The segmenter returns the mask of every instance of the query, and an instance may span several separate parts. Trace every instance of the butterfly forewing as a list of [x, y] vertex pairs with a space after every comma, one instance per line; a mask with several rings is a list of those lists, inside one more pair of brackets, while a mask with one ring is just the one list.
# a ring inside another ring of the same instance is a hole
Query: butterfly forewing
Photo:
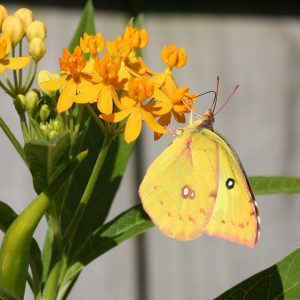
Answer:
[[186, 129], [182, 134], [174, 139], [173, 143], [168, 146], [155, 160], [150, 166], [140, 186], [139, 192], [144, 209], [148, 214], [154, 223], [159, 227], [162, 232], [171, 237], [181, 240], [189, 240], [194, 239], [200, 235], [210, 218], [215, 202], [218, 184], [219, 165], [218, 161], [219, 157], [215, 147], [219, 147], [215, 142], [196, 132]]
[[259, 226], [258, 220], [256, 203], [242, 166], [238, 158], [233, 150], [225, 141], [225, 140], [215, 133], [207, 129], [203, 129], [203, 134], [218, 144], [218, 151], [220, 168], [219, 184], [216, 201], [211, 218], [205, 229], [205, 233], [212, 235], [245, 245], [252, 247], [257, 243]]

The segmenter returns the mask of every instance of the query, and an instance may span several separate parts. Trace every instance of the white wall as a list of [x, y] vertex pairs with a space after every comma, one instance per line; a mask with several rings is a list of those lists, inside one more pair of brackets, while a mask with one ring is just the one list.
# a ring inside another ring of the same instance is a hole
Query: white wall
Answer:
[[[173, 42], [178, 46], [186, 48], [189, 58], [186, 68], [176, 71], [176, 77], [181, 86], [191, 86], [191, 92], [198, 93], [215, 88], [216, 76], [221, 75], [220, 100], [225, 99], [236, 83], [240, 84], [240, 88], [228, 105], [218, 114], [215, 126], [216, 130], [223, 134], [237, 151], [249, 175], [283, 175], [300, 176], [300, 159], [298, 154], [300, 130], [298, 114], [300, 110], [300, 20], [289, 18], [265, 18], [225, 16], [145, 14], [145, 25], [151, 34], [149, 47], [144, 51], [145, 60], [156, 71], [164, 70], [160, 59], [160, 52], [163, 45]], [[172, 299], [211, 299], [242, 280], [278, 261], [300, 245], [299, 221], [300, 201], [299, 196], [266, 196], [257, 198], [262, 224], [262, 234], [260, 242], [255, 249], [250, 249], [215, 238], [204, 236], [193, 242], [179, 242], [163, 236], [156, 228], [145, 233], [146, 245], [145, 275], [149, 300]], [[84, 269], [69, 299], [137, 299], [137, 244], [134, 239], [116, 248]], [[0, 130], [0, 199], [8, 202], [19, 213], [34, 196], [29, 172], [4, 135]], [[54, 72], [58, 71], [58, 61], [62, 48], [67, 46], [80, 16], [80, 10], [34, 8], [36, 18], [44, 20], [48, 27], [47, 54], [40, 66]], [[110, 218], [132, 205], [137, 195], [134, 179], [134, 165], [132, 159], [111, 212]], [[121, 33], [127, 21], [126, 14], [96, 12], [97, 29], [108, 38], [112, 39]], [[142, 138], [144, 149], [145, 168], [172, 139], [167, 137], [154, 144], [150, 130], [145, 130]], [[10, 99], [1, 92], [0, 114], [21, 140], [21, 135], [17, 117]], [[197, 111], [201, 114], [211, 105], [211, 97], [204, 97], [199, 100]], [[41, 242], [45, 225], [44, 221], [35, 235]], [[11, 14], [17, 7], [9, 6]], [[32, 299], [29, 291], [25, 299]]]

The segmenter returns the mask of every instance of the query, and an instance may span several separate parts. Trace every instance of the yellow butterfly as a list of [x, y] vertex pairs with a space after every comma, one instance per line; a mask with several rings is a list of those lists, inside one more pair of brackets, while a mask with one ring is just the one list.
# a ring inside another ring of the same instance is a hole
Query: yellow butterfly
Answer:
[[139, 189], [139, 193], [144, 209], [158, 228], [168, 236], [180, 240], [192, 240], [204, 233], [254, 248], [259, 236], [260, 220], [258, 215], [257, 204], [246, 174], [236, 153], [223, 137], [213, 130], [214, 112], [217, 100], [216, 92], [212, 107], [196, 121], [179, 132], [173, 141], [154, 161], [148, 169]]

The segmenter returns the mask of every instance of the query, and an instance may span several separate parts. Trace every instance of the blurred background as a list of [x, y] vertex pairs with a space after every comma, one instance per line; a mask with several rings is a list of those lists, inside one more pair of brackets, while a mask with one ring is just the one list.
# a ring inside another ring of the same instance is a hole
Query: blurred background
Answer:
[[[240, 88], [229, 103], [216, 117], [215, 128], [235, 147], [248, 175], [275, 175], [300, 176], [300, 117], [300, 30], [299, 9], [288, 3], [283, 5], [281, 1], [252, 1], [250, 5], [234, 1], [221, 3], [196, 1], [156, 1], [150, 2], [112, 0], [108, 1], [96, 1], [96, 28], [108, 39], [113, 39], [121, 34], [130, 17], [143, 10], [145, 26], [150, 33], [150, 43], [143, 52], [146, 63], [155, 71], [160, 72], [164, 67], [160, 59], [160, 52], [164, 44], [174, 43], [178, 47], [185, 47], [189, 57], [187, 64], [184, 68], [176, 70], [175, 76], [180, 86], [190, 86], [191, 93], [200, 93], [216, 88], [216, 77], [220, 76], [219, 106], [230, 93], [235, 85], [239, 84]], [[300, 211], [300, 196], [289, 196], [278, 195], [257, 197], [262, 226], [261, 240], [254, 250], [212, 237], [203, 236], [193, 242], [179, 242], [165, 237], [155, 228], [140, 237], [128, 241], [102, 256], [84, 269], [68, 299], [128, 299], [132, 300], [189, 299], [212, 299], [239, 282], [277, 262], [300, 245], [299, 217]], [[79, 20], [84, 1], [29, 1], [25, 2], [7, 1], [5, 5], [11, 13], [24, 6], [34, 10], [35, 18], [45, 21], [48, 31], [47, 54], [40, 63], [40, 69], [45, 68], [52, 72], [59, 72], [58, 60], [63, 47], [67, 47]], [[0, 199], [9, 203], [19, 214], [35, 196], [30, 174], [4, 134], [0, 130]], [[165, 137], [154, 143], [152, 133], [146, 127], [133, 155], [109, 216], [109, 220], [138, 202], [137, 188], [148, 165], [168, 144], [173, 137]], [[21, 141], [22, 136], [18, 118], [10, 99], [1, 91], [0, 114]], [[197, 104], [197, 112], [201, 114], [211, 106], [212, 96], [201, 97]], [[35, 235], [42, 245], [45, 229], [44, 219]], [[25, 299], [31, 299], [29, 292]]]

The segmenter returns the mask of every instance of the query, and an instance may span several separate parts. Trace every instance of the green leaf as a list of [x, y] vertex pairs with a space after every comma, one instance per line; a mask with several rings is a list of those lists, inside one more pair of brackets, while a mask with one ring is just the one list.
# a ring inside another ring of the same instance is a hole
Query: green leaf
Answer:
[[77, 155], [57, 177], [51, 183], [44, 192], [40, 193], [16, 218], [7, 230], [3, 239], [0, 251], [0, 287], [6, 290], [17, 297], [23, 298], [27, 276], [29, 261], [30, 263], [30, 253], [32, 238], [34, 232], [42, 217], [45, 213], [54, 197], [72, 174], [81, 162], [87, 155], [87, 150]]
[[[41, 252], [38, 244], [34, 238], [32, 238], [30, 250], [30, 255], [29, 262], [33, 279], [33, 284], [35, 284], [32, 288], [35, 293], [37, 293], [38, 292], [40, 287], [39, 284], [41, 281], [43, 269], [43, 267], [41, 259]], [[0, 202], [0, 231], [1, 229], [4, 233], [18, 216], [10, 206], [9, 206], [5, 203], [1, 201]]]
[[48, 141], [43, 139], [29, 142], [25, 144], [24, 149], [27, 161], [28, 161], [31, 173], [33, 177], [33, 183], [35, 190], [38, 194], [45, 190], [46, 188], [51, 182], [62, 170], [69, 162], [70, 142], [70, 135], [66, 133]]
[[267, 176], [258, 176], [254, 177], [249, 177], [249, 180], [254, 192], [254, 194], [258, 195], [271, 194], [279, 193], [288, 194], [295, 194], [300, 193], [300, 178], [294, 177]]
[[[75, 250], [98, 228], [104, 223], [110, 209], [112, 202], [117, 191], [126, 168], [128, 160], [133, 149], [134, 143], [129, 144], [125, 143], [122, 134], [113, 141], [111, 145], [95, 187], [90, 200], [78, 228], [73, 246]], [[89, 156], [83, 163], [73, 177], [65, 203], [63, 210], [62, 224], [64, 231], [70, 222], [86, 186], [102, 144], [104, 140], [104, 136], [95, 123], [93, 119], [90, 119], [89, 125], [84, 136], [83, 149], [89, 149]]]
[[256, 299], [273, 300], [278, 299], [300, 299], [300, 249], [297, 249], [278, 263], [263, 271], [256, 274], [227, 291], [216, 299], [220, 300], [227, 299], [241, 299], [245, 300]]
[[131, 208], [118, 216], [94, 232], [84, 244], [79, 247], [73, 259], [70, 263], [70, 266], [64, 276], [59, 293], [59, 299], [63, 299], [69, 291], [69, 288], [78, 277], [82, 269], [90, 262], [121, 243], [142, 233], [153, 226], [153, 224], [142, 208], [140, 204]]
[[65, 299], [66, 296], [70, 290], [74, 282], [77, 278], [84, 266], [82, 263], [76, 263], [72, 265], [67, 271], [60, 286], [57, 297], [57, 300], [61, 300]]
[[86, 265], [104, 253], [123, 242], [138, 235], [142, 233], [154, 225], [144, 211], [141, 204], [139, 204], [131, 208], [118, 216], [109, 222], [93, 233], [93, 234], [84, 245], [78, 249], [77, 254], [74, 259], [81, 262], [82, 264]]
[[15, 219], [17, 216], [17, 215], [11, 207], [5, 203], [1, 201], [0, 202], [0, 230], [4, 232], [6, 232], [6, 231], [11, 224]]
[[94, 34], [96, 30], [95, 31], [94, 15], [94, 11], [93, 4], [91, 0], [88, 0], [86, 4], [84, 9], [82, 13], [80, 21], [76, 31], [68, 47], [71, 52], [73, 52], [76, 46], [79, 45], [80, 40], [80, 36], [81, 38], [85, 32], [89, 34]]

